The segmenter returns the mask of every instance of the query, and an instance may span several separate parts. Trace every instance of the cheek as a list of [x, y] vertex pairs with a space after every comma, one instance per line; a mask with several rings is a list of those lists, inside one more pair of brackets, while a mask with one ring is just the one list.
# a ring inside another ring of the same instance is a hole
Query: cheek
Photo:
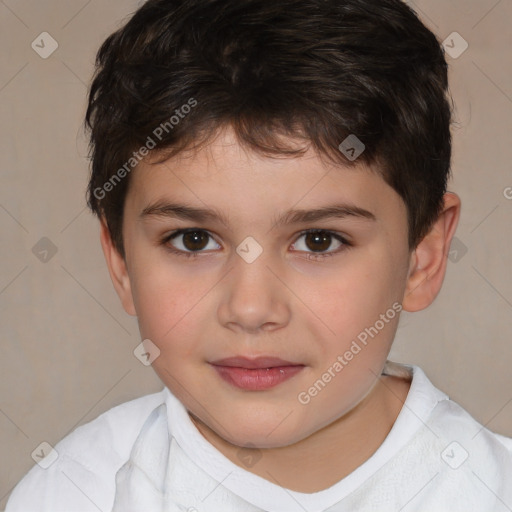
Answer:
[[381, 265], [379, 269], [361, 261], [360, 263], [345, 268], [341, 267], [338, 271], [333, 273], [314, 289], [309, 288], [304, 291], [307, 305], [311, 304], [311, 309], [318, 312], [318, 316], [326, 321], [331, 329], [338, 334], [342, 334], [351, 326], [356, 326], [366, 322], [385, 305], [387, 310], [387, 299], [392, 296], [388, 281], [382, 277], [388, 271]]
[[164, 345], [177, 336], [183, 337], [186, 333], [193, 334], [194, 326], [198, 324], [193, 320], [202, 304], [201, 298], [207, 294], [209, 287], [206, 281], [186, 277], [175, 270], [158, 262], [147, 262], [143, 265], [138, 266], [147, 270], [135, 273], [132, 279], [132, 291], [140, 329], [142, 336], [150, 339], [158, 345]]
[[[359, 340], [363, 349], [357, 357], [360, 362], [369, 362], [369, 358], [384, 354], [392, 340], [398, 319], [396, 308], [401, 301], [400, 293], [402, 278], [391, 258], [384, 253], [378, 258], [374, 255], [364, 255], [348, 267], [342, 268], [336, 273], [332, 273], [329, 279], [314, 290], [307, 290], [307, 303], [311, 310], [315, 312], [321, 321], [318, 325], [323, 325], [324, 339], [329, 340], [328, 349], [331, 358], [348, 350], [354, 340]], [[363, 342], [373, 343], [373, 349], [369, 352]]]

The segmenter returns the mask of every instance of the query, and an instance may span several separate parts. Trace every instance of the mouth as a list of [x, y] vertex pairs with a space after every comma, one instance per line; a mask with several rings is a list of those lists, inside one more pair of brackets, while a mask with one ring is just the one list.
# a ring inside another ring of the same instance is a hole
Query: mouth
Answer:
[[286, 381], [301, 371], [305, 365], [284, 360], [279, 358], [271, 357], [266, 357], [248, 358], [239, 356], [217, 360], [209, 363], [223, 380], [240, 389], [255, 391], [259, 391], [272, 388]]

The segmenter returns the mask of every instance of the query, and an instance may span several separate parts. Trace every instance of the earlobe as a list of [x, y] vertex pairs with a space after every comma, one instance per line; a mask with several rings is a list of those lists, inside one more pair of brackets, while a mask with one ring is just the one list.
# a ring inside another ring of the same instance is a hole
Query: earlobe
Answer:
[[445, 275], [450, 244], [453, 237], [459, 220], [461, 203], [459, 197], [453, 193], [445, 193], [444, 198], [444, 208], [429, 232], [418, 245], [411, 255], [409, 271], [406, 288], [402, 304], [404, 310], [411, 312], [422, 310], [432, 303], [440, 291]]
[[117, 293], [126, 312], [132, 316], [136, 316], [129, 275], [127, 270], [126, 261], [114, 246], [112, 239], [105, 220], [103, 218], [100, 222], [100, 240], [105, 257], [112, 282]]

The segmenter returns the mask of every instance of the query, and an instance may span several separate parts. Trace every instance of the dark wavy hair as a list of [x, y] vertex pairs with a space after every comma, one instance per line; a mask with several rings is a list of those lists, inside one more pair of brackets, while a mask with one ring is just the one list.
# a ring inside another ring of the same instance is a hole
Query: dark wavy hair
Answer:
[[[131, 171], [142, 155], [163, 153], [167, 158], [185, 149], [207, 143], [220, 127], [232, 126], [240, 143], [265, 155], [300, 155], [309, 145], [332, 160], [348, 167], [360, 162], [369, 163], [402, 198], [407, 206], [409, 248], [414, 249], [431, 227], [441, 210], [450, 170], [451, 146], [451, 102], [448, 94], [447, 65], [441, 44], [405, 3], [397, 0], [149, 0], [136, 11], [124, 26], [107, 38], [97, 54], [95, 75], [90, 90], [85, 124], [90, 133], [91, 174], [88, 189], [88, 205], [95, 214], [105, 219], [116, 248], [124, 255], [122, 235], [123, 209]], [[337, 147], [353, 133], [367, 148], [355, 162], [350, 161]], [[288, 137], [305, 142], [302, 148], [285, 143]]]

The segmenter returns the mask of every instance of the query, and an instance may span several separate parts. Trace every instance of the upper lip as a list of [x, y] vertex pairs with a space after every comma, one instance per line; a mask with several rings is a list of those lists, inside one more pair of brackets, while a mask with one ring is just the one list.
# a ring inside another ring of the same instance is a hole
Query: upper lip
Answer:
[[301, 364], [288, 361], [274, 357], [264, 356], [253, 358], [249, 358], [241, 356], [237, 356], [235, 357], [229, 357], [211, 362], [211, 364], [218, 366], [237, 367], [250, 369], [254, 369], [261, 368], [259, 369], [286, 366], [305, 366]]

